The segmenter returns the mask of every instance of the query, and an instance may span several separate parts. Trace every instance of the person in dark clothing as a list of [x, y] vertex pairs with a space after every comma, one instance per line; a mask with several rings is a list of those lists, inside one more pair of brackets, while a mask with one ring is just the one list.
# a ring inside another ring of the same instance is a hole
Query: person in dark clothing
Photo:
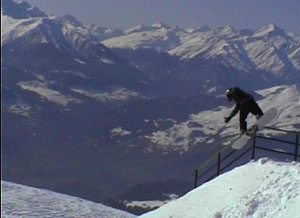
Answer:
[[228, 100], [228, 101], [232, 101], [233, 99], [236, 104], [229, 116], [224, 118], [225, 119], [225, 123], [228, 123], [239, 111], [240, 113], [239, 121], [240, 123], [240, 129], [241, 133], [243, 133], [247, 131], [247, 124], [246, 120], [249, 113], [251, 113], [255, 115], [258, 120], [262, 115], [263, 117], [263, 112], [254, 99], [251, 95], [245, 92], [239, 88], [237, 87], [233, 87], [235, 88], [231, 88], [226, 91], [226, 96]]

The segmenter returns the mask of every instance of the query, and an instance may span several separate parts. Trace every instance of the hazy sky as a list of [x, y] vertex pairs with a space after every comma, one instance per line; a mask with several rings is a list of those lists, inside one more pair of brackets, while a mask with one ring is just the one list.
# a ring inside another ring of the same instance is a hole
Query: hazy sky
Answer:
[[213, 27], [218, 27], [227, 25], [231, 25], [238, 29], [256, 29], [268, 23], [274, 23], [287, 31], [291, 31], [300, 35], [300, 0], [25, 0], [31, 4], [38, 7], [45, 12], [49, 14], [61, 15], [70, 14], [74, 16], [80, 21], [85, 24], [95, 24], [108, 27], [112, 27], [125, 29], [140, 24], [149, 25], [158, 22], [162, 22], [172, 26], [177, 25], [181, 27], [198, 27], [207, 24]]

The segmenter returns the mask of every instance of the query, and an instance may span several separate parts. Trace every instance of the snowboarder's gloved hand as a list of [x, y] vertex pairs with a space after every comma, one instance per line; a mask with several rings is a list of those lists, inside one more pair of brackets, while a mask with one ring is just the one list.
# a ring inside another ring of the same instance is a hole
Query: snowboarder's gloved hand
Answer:
[[225, 117], [224, 119], [225, 123], [228, 123], [231, 119], [231, 117]]

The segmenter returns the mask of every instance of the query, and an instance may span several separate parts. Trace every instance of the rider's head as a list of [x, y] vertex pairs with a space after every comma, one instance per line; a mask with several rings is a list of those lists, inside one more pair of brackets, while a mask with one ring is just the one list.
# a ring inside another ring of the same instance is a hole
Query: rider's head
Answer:
[[239, 93], [243, 91], [238, 87], [233, 87], [235, 88], [231, 88], [227, 89], [225, 94], [227, 99], [229, 100], [227, 101], [232, 101], [234, 99], [234, 95], [235, 96]]
[[232, 101], [233, 99], [233, 93], [234, 89], [233, 88], [229, 88], [228, 90], [227, 88], [225, 95], [228, 101]]

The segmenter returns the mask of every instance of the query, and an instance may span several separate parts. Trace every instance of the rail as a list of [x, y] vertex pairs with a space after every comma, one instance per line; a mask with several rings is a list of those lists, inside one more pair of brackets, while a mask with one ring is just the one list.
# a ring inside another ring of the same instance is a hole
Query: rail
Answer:
[[[270, 152], [292, 156], [294, 161], [298, 161], [298, 158], [300, 158], [299, 151], [299, 138], [300, 132], [281, 129], [277, 128], [269, 127], [264, 128], [274, 131], [281, 132], [285, 133], [285, 135], [294, 136], [294, 141], [279, 138], [263, 136], [264, 135], [257, 135], [252, 139], [252, 143], [248, 143], [243, 149], [239, 150], [234, 150], [228, 145], [224, 146], [218, 151], [209, 158], [202, 163], [198, 168], [193, 171], [192, 175], [194, 175], [194, 188], [198, 187], [198, 181], [202, 178], [202, 183], [206, 182], [218, 176], [219, 175], [251, 151], [251, 160], [255, 159], [257, 149], [258, 150]], [[259, 140], [265, 140], [282, 143], [289, 145], [293, 145], [294, 149], [288, 151], [280, 149], [258, 145], [257, 142]], [[233, 157], [236, 153], [237, 157]], [[217, 162], [213, 163], [214, 159]], [[213, 174], [211, 175], [211, 171]], [[229, 161], [226, 163], [224, 162]]]

